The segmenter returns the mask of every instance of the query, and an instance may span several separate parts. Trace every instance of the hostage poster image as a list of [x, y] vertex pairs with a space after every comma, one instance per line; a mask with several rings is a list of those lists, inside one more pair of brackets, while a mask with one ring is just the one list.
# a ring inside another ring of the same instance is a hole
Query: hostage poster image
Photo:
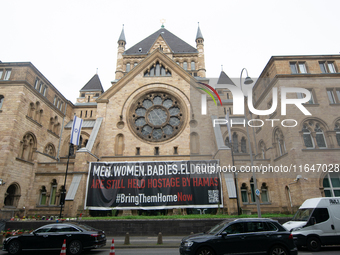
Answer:
[[84, 206], [88, 209], [104, 210], [111, 209], [143, 209], [188, 208], [216, 208], [219, 206], [223, 206], [222, 201], [220, 174], [216, 169], [218, 165], [218, 160], [208, 160], [204, 161], [179, 161], [151, 162], [90, 162], [87, 184], [87, 193]]

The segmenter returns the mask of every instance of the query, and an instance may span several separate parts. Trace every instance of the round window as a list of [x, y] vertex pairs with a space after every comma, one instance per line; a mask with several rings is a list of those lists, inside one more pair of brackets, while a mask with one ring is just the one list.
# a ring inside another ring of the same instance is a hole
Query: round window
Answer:
[[184, 120], [184, 113], [183, 104], [174, 96], [168, 93], [162, 92], [150, 92], [142, 96], [136, 101], [133, 104], [130, 108], [130, 126], [135, 133], [142, 139], [155, 142], [164, 141], [176, 136], [181, 130]]

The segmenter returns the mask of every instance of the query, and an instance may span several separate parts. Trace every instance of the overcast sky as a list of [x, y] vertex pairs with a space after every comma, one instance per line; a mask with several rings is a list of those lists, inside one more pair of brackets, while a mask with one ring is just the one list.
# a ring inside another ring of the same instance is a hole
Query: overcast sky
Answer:
[[124, 23], [127, 49], [161, 28], [160, 19], [166, 19], [165, 28], [194, 47], [198, 21], [204, 38], [207, 77], [218, 77], [223, 64], [223, 70], [231, 77], [239, 77], [242, 68], [246, 67], [251, 77], [255, 78], [260, 75], [271, 56], [284, 55], [306, 55], [339, 54], [340, 50], [339, 20], [340, 0], [260, 0], [182, 1], [99, 0], [63, 1], [10, 0], [1, 2], [2, 30], [0, 44], [0, 61], [5, 62], [30, 62], [68, 99], [74, 103], [79, 94], [79, 90], [90, 80], [97, 70], [104, 89], [108, 89], [115, 77], [117, 50], [117, 42]]

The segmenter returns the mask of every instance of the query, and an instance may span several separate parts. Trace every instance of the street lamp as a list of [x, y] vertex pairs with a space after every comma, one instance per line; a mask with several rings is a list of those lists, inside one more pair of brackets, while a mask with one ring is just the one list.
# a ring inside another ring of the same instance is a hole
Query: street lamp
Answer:
[[[257, 184], [256, 180], [255, 171], [252, 172], [253, 178], [255, 195], [255, 199], [257, 207], [258, 218], [261, 218], [261, 213], [259, 197], [258, 198], [259, 193], [257, 188]], [[248, 126], [247, 114], [245, 112], [245, 124], [246, 128], [247, 136], [249, 151], [250, 155], [251, 167], [253, 167], [253, 158], [250, 140]], [[244, 81], [244, 84], [248, 85], [253, 83], [253, 81], [248, 75], [247, 69], [245, 68], [243, 68], [241, 72], [240, 79], [240, 87], [243, 92], [242, 85], [242, 76], [244, 69], [246, 72], [246, 77]], [[252, 96], [251, 94], [248, 96]]]

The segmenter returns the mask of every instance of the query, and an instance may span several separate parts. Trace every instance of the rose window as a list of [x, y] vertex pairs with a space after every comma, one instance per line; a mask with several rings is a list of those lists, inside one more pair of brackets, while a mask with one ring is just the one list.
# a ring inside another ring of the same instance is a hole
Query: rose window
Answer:
[[157, 92], [159, 93], [149, 93], [139, 98], [130, 109], [131, 116], [130, 118], [132, 130], [140, 137], [146, 140], [155, 142], [168, 140], [178, 134], [182, 128], [184, 119], [182, 105], [174, 96], [167, 93]]

